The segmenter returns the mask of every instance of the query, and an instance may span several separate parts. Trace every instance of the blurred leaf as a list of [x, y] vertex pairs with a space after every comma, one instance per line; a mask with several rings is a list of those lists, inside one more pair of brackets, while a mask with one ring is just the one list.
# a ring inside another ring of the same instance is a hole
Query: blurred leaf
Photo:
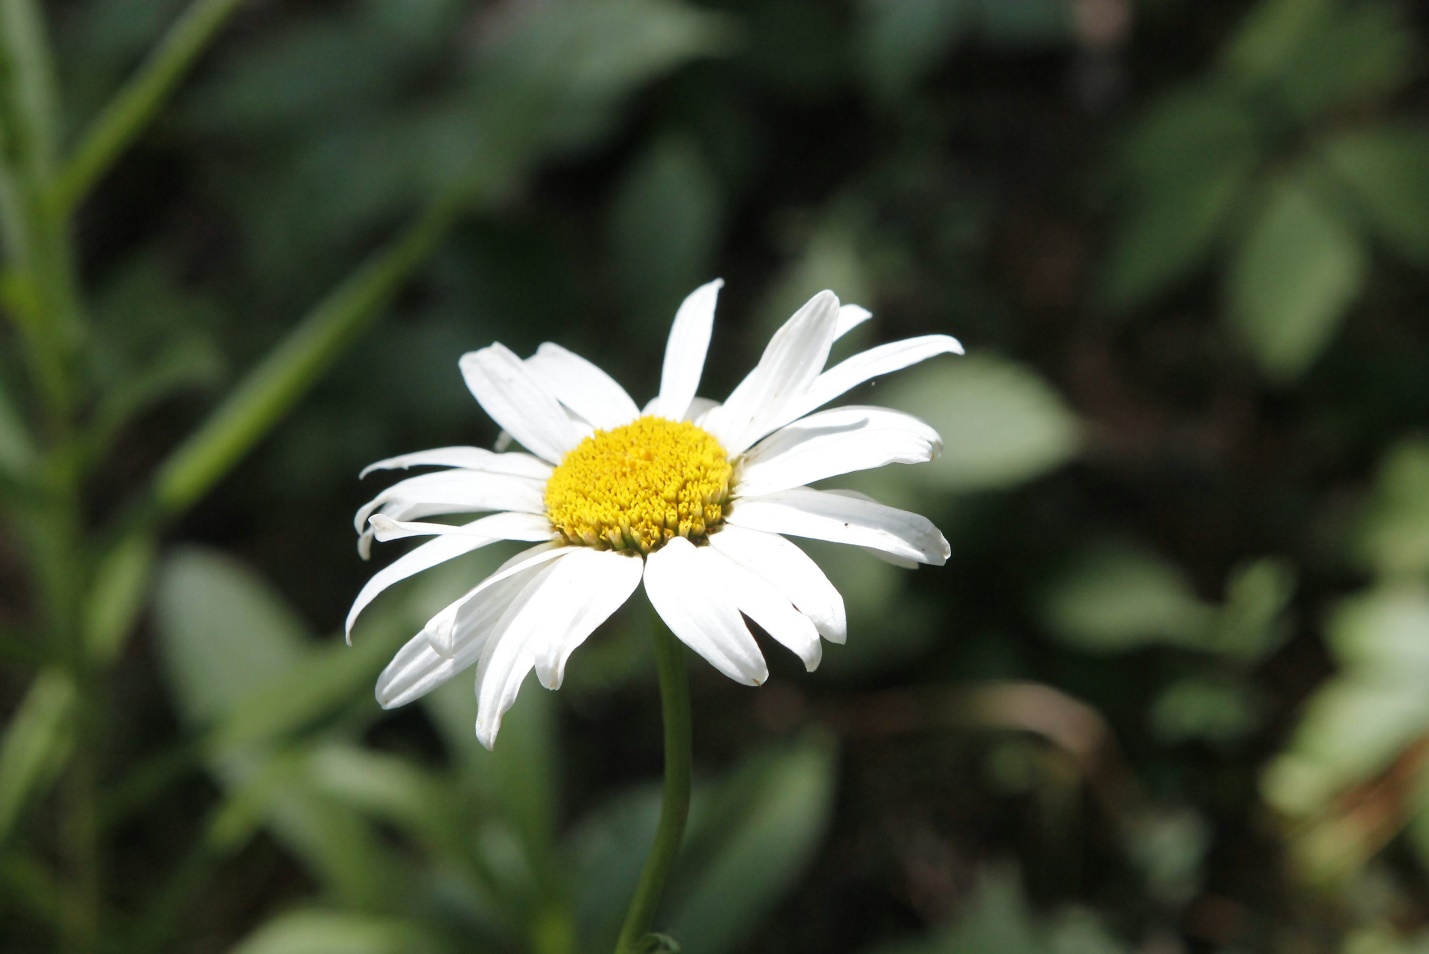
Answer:
[[158, 572], [155, 606], [165, 665], [181, 711], [192, 722], [212, 725], [253, 693], [272, 686], [295, 667], [312, 649], [303, 624], [262, 579], [238, 561], [209, 550], [192, 547], [178, 549], [164, 560]]
[[1400, 442], [1389, 451], [1381, 464], [1360, 530], [1356, 548], [1376, 573], [1385, 576], [1429, 574], [1429, 438], [1415, 437]]
[[1407, 80], [1413, 60], [1413, 39], [1400, 22], [1393, 4], [1378, 2], [1345, 3], [1340, 0], [1262, 0], [1245, 19], [1224, 53], [1223, 69], [1243, 81], [1268, 85], [1291, 112], [1305, 119], [1318, 112], [1391, 91]]
[[[308, 765], [310, 750], [298, 746], [287, 752], [275, 747], [270, 735], [290, 727], [295, 719], [311, 717], [331, 699], [331, 687], [348, 676], [328, 655], [316, 653], [292, 612], [252, 571], [230, 558], [197, 548], [180, 549], [160, 564], [156, 586], [156, 617], [168, 682], [186, 722], [217, 729], [221, 747], [210, 756], [211, 769], [231, 794], [224, 817], [215, 830], [216, 847], [232, 852], [246, 840], [253, 825], [262, 820], [335, 891], [356, 905], [390, 905], [402, 896], [402, 870], [359, 816], [313, 791]], [[264, 705], [280, 706], [272, 715], [261, 712]]]
[[656, 142], [631, 162], [613, 202], [609, 222], [615, 274], [621, 283], [622, 297], [631, 312], [646, 319], [650, 329], [667, 326], [682, 297], [710, 278], [722, 216], [722, 198], [719, 185], [696, 147], [684, 138], [669, 136]]
[[1317, 810], [1343, 789], [1381, 771], [1409, 745], [1429, 732], [1429, 695], [1422, 690], [1429, 675], [1429, 592], [1420, 586], [1383, 587], [1341, 602], [1329, 622], [1326, 636], [1343, 671], [1315, 693], [1307, 705], [1289, 747], [1269, 767], [1263, 785], [1267, 800], [1282, 811], [1299, 815]]
[[1082, 549], [1052, 585], [1042, 602], [1042, 612], [1049, 629], [1058, 637], [1086, 651], [1117, 652], [1162, 642], [1189, 646], [1201, 640], [1213, 618], [1212, 610], [1197, 598], [1183, 571], [1157, 555], [1139, 547], [1105, 542]]
[[1233, 569], [1226, 586], [1226, 599], [1210, 635], [1209, 647], [1250, 664], [1258, 661], [1281, 646], [1290, 635], [1290, 627], [1284, 615], [1295, 590], [1296, 576], [1294, 567], [1289, 561], [1272, 558], [1263, 558], [1239, 565]]
[[1222, 90], [1194, 88], [1164, 98], [1135, 126], [1122, 151], [1121, 162], [1125, 169], [1126, 209], [1114, 230], [1102, 281], [1102, 292], [1111, 307], [1122, 310], [1142, 303], [1187, 276], [1204, 263], [1235, 214], [1261, 156], [1263, 139], [1250, 113]]
[[1274, 381], [1285, 383], [1303, 374], [1330, 342], [1353, 300], [1359, 295], [1367, 269], [1367, 257], [1361, 240], [1322, 200], [1293, 178], [1283, 178], [1270, 187], [1263, 206], [1259, 209], [1232, 264], [1227, 281], [1227, 318], [1251, 349], [1263, 371]]
[[856, 32], [863, 42], [862, 55], [864, 71], [873, 90], [889, 103], [906, 94], [947, 55], [956, 41], [971, 28], [976, 12], [975, 5], [967, 0], [864, 0], [861, 6], [863, 26]]
[[582, 815], [566, 842], [569, 858], [568, 869], [572, 886], [582, 951], [603, 954], [613, 948], [618, 937], [626, 910], [635, 892], [644, 863], [654, 843], [662, 795], [657, 783], [632, 789], [603, 803]]
[[0, 737], [0, 845], [4, 844], [20, 819], [28, 801], [49, 787], [65, 764], [73, 742], [73, 726], [76, 704], [74, 683], [68, 674], [55, 669], [45, 669], [34, 679], [17, 708], [7, 719]]
[[1165, 743], [1174, 744], [1195, 740], [1217, 743], [1233, 742], [1242, 738], [1258, 727], [1260, 720], [1260, 710], [1246, 686], [1215, 679], [1189, 678], [1173, 683], [1158, 693], [1150, 712], [1150, 726], [1154, 734]]
[[810, 736], [794, 744], [773, 746], [748, 759], [729, 781], [722, 783], [706, 805], [695, 805], [686, 842], [665, 907], [669, 914], [657, 918], [680, 943], [685, 954], [713, 954], [737, 950], [753, 936], [761, 920], [772, 910], [810, 863], [828, 825], [834, 797], [836, 759], [831, 740]]
[[1073, 4], [1063, 0], [975, 0], [981, 29], [990, 45], [1043, 45], [1070, 42], [1075, 38]]
[[431, 935], [415, 921], [348, 912], [309, 910], [282, 914], [267, 922], [232, 949], [230, 954], [445, 954], [453, 949]]
[[95, 659], [111, 662], [118, 656], [149, 596], [157, 541], [145, 534], [135, 533], [123, 537], [105, 552], [96, 567], [86, 609], [84, 626], [85, 642]]
[[951, 925], [924, 939], [874, 948], [868, 954], [1123, 954], [1129, 949], [1112, 937], [1091, 917], [1073, 909], [1053, 918], [1043, 918], [1028, 904], [1015, 872], [1007, 866], [992, 868], [981, 877], [974, 893]]
[[909, 469], [908, 480], [959, 493], [1012, 486], [1034, 478], [1065, 463], [1077, 452], [1080, 439], [1078, 422], [1060, 395], [1030, 368], [986, 353], [967, 357], [944, 359], [901, 373], [888, 384], [873, 382], [875, 403], [914, 410], [938, 430], [944, 440], [944, 453], [938, 461]]
[[1324, 155], [1333, 173], [1351, 189], [1367, 222], [1389, 249], [1411, 262], [1422, 263], [1429, 261], [1429, 131], [1416, 127], [1385, 126], [1339, 134], [1324, 144]]
[[1390, 681], [1422, 681], [1429, 677], [1429, 591], [1419, 584], [1380, 588], [1339, 602], [1328, 624], [1327, 639], [1337, 661], [1345, 668], [1358, 674], [1380, 676]]
[[17, 479], [23, 479], [33, 466], [36, 456], [35, 448], [27, 427], [17, 411], [5, 386], [5, 382], [0, 378], [0, 472]]
[[1206, 858], [1214, 843], [1214, 831], [1206, 819], [1192, 809], [1170, 806], [1158, 806], [1133, 813], [1122, 821], [1121, 832], [1124, 847], [1146, 878], [1151, 895], [1164, 904], [1180, 907], [1195, 896], [1201, 889]]

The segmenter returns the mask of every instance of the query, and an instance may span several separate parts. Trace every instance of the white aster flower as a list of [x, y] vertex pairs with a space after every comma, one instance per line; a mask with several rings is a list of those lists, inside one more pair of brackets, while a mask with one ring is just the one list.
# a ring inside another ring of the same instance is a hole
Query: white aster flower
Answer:
[[[852, 544], [902, 566], [945, 563], [949, 544], [930, 520], [847, 491], [813, 489], [806, 485], [832, 476], [898, 463], [930, 461], [942, 448], [930, 425], [899, 411], [864, 405], [817, 410], [861, 382], [961, 348], [953, 337], [933, 334], [878, 346], [824, 369], [833, 342], [871, 315], [825, 291], [815, 296], [778, 330], [755, 368], [720, 405], [697, 397], [721, 280], [693, 291], [678, 310], [666, 349], [659, 393], [643, 410], [603, 370], [551, 342], [524, 361], [499, 343], [462, 356], [459, 367], [476, 400], [526, 452], [496, 452], [474, 447], [438, 448], [381, 461], [363, 471], [428, 466], [445, 468], [402, 480], [379, 494], [355, 515], [364, 558], [372, 538], [433, 537], [379, 572], [360, 590], [346, 621], [348, 637], [360, 612], [386, 587], [424, 570], [497, 541], [535, 542], [431, 619], [397, 654], [378, 679], [377, 699], [387, 709], [413, 701], [475, 663], [478, 739], [490, 748], [522, 682], [533, 667], [545, 688], [559, 688], [569, 655], [643, 583], [650, 603], [676, 636], [730, 679], [753, 686], [766, 681], [768, 668], [746, 620], [752, 620], [814, 670], [821, 658], [821, 639], [844, 643], [847, 625], [842, 597], [815, 563], [784, 535]], [[419, 521], [434, 514], [487, 513], [460, 526]]]

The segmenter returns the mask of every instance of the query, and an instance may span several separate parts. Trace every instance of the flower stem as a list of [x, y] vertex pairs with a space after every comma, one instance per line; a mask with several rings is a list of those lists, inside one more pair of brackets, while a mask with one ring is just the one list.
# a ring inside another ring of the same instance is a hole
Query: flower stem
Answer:
[[688, 683], [682, 646], [652, 611], [652, 628], [660, 687], [665, 744], [665, 769], [661, 811], [655, 840], [627, 914], [616, 947], [616, 954], [638, 954], [651, 926], [663, 889], [680, 849], [688, 814], [691, 786], [692, 733]]

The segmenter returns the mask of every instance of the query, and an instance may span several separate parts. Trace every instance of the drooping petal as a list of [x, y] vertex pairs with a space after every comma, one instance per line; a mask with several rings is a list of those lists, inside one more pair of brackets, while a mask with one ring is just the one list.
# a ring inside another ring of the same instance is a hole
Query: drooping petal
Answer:
[[541, 384], [562, 404], [596, 429], [608, 430], [628, 424], [638, 416], [638, 409], [626, 391], [613, 379], [596, 365], [557, 344], [543, 343], [525, 364]]
[[[376, 689], [377, 700], [383, 708], [393, 708], [415, 700], [474, 664], [480, 656], [492, 629], [515, 597], [529, 582], [540, 567], [525, 570], [484, 589], [475, 598], [472, 591], [450, 604], [430, 620], [422, 630], [402, 647], [380, 676]], [[446, 653], [438, 652], [435, 646], [444, 644], [451, 650]]]
[[963, 347], [956, 339], [946, 335], [928, 335], [884, 344], [852, 356], [820, 374], [804, 392], [786, 404], [777, 423], [771, 424], [771, 429], [802, 417], [864, 382], [878, 376], [894, 372], [941, 354], [963, 354]]
[[756, 441], [790, 419], [783, 416], [783, 409], [789, 402], [805, 392], [823, 369], [838, 326], [839, 301], [831, 291], [823, 291], [816, 295], [789, 319], [773, 336], [758, 364], [734, 390], [722, 406], [711, 411], [705, 418], [705, 427], [716, 437], [731, 456], [741, 453]]
[[643, 562], [638, 555], [575, 547], [572, 553], [557, 564], [563, 580], [556, 583], [559, 599], [552, 601], [565, 612], [546, 621], [546, 634], [535, 654], [535, 668], [542, 685], [549, 689], [558, 689], [563, 682], [565, 667], [571, 653], [583, 643], [589, 635], [627, 601], [642, 580]]
[[737, 496], [757, 496], [807, 484], [832, 476], [880, 467], [894, 463], [918, 463], [933, 459], [941, 451], [941, 439], [932, 427], [910, 415], [879, 407], [847, 406], [813, 414], [785, 426], [756, 445], [745, 456], [742, 475], [735, 491]]
[[840, 308], [835, 333], [835, 338], [841, 338], [848, 332], [872, 317], [872, 313], [866, 308], [853, 304], [843, 304]]
[[447, 513], [491, 511], [511, 511], [529, 513], [544, 513], [544, 481], [529, 477], [464, 470], [447, 470], [407, 478], [385, 489], [356, 512], [355, 527], [360, 534], [367, 534], [368, 517], [379, 512], [395, 521]]
[[688, 408], [698, 389], [709, 344], [718, 294], [723, 285], [723, 279], [716, 279], [701, 286], [684, 299], [675, 316], [664, 357], [660, 388], [652, 414], [677, 421], [685, 419]]
[[359, 480], [375, 470], [394, 469], [405, 469], [416, 466], [442, 466], [522, 476], [543, 480], [548, 478], [553, 469], [551, 465], [531, 455], [518, 452], [500, 453], [482, 448], [465, 446], [455, 446], [420, 451], [382, 460], [369, 465], [360, 473]]
[[425, 630], [435, 652], [443, 656], [452, 656], [457, 652], [458, 642], [477, 631], [484, 632], [494, 624], [493, 603], [500, 608], [510, 601], [501, 594], [501, 588], [514, 578], [524, 578], [535, 570], [569, 553], [571, 549], [558, 540], [536, 545], [513, 556], [480, 582], [458, 603], [452, 625], [444, 628], [430, 626]]
[[[599, 552], [582, 548], [565, 548], [560, 559], [540, 568], [511, 603], [493, 629], [479, 660], [476, 685], [478, 704], [476, 736], [488, 749], [493, 745], [505, 712], [514, 702], [522, 682], [545, 651], [553, 647], [559, 657], [561, 644], [574, 640], [571, 650], [625, 600], [611, 603], [610, 594], [598, 592], [593, 585], [593, 574], [600, 574], [621, 587], [629, 578], [630, 563], [634, 565], [636, 582], [639, 577], [639, 558], [608, 554], [612, 562], [599, 560], [600, 569], [594, 569]], [[565, 660], [562, 655], [549, 671], [563, 670]], [[573, 634], [583, 628], [584, 634], [575, 639]], [[632, 585], [624, 591], [626, 598], [633, 589]]]
[[763, 496], [735, 500], [727, 520], [729, 524], [775, 533], [806, 537], [873, 548], [903, 559], [941, 566], [951, 553], [944, 537], [926, 517], [865, 499], [834, 492], [800, 487]]
[[537, 379], [518, 357], [503, 345], [495, 344], [462, 356], [458, 364], [467, 386], [491, 418], [528, 450], [549, 463], [555, 464], [588, 433], [577, 425], [563, 409], [557, 399]]
[[380, 543], [417, 536], [488, 536], [497, 539], [536, 542], [552, 538], [555, 533], [546, 515], [518, 512], [499, 512], [462, 525], [395, 520], [381, 514], [374, 514], [369, 521], [374, 536]]
[[349, 644], [354, 624], [360, 613], [385, 589], [415, 574], [500, 540], [519, 540], [532, 539], [530, 534], [538, 529], [530, 518], [544, 522], [544, 535], [533, 537], [538, 540], [551, 536], [549, 522], [535, 515], [495, 514], [458, 527], [447, 528], [453, 532], [418, 546], [375, 574], [360, 591], [346, 619], [345, 630]]
[[721, 588], [734, 602], [739, 610], [765, 630], [770, 636], [800, 657], [808, 672], [816, 669], [823, 657], [819, 634], [813, 622], [803, 614], [769, 581], [745, 568], [715, 548], [705, 547], [697, 550], [703, 570], [709, 575], [711, 583]]
[[838, 644], [845, 643], [847, 632], [845, 604], [841, 595], [814, 560], [795, 544], [777, 534], [727, 524], [709, 537], [709, 546], [771, 584], [802, 613], [810, 619], [822, 637]]
[[717, 577], [706, 569], [706, 548], [697, 548], [683, 537], [675, 537], [662, 548], [649, 554], [645, 561], [644, 582], [647, 595], [656, 611], [677, 637], [729, 678], [747, 685], [761, 685], [768, 677], [767, 666], [734, 601], [717, 583]]

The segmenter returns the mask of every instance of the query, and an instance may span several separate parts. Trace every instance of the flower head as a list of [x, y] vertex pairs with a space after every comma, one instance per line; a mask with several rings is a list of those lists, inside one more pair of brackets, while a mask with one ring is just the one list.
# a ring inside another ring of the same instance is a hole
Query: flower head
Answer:
[[[756, 367], [720, 405], [697, 397], [721, 281], [710, 282], [691, 294], [677, 312], [665, 354], [659, 395], [642, 409], [601, 369], [557, 345], [546, 343], [524, 361], [498, 343], [461, 357], [460, 372], [479, 403], [526, 452], [450, 446], [380, 461], [366, 469], [444, 468], [397, 482], [357, 511], [360, 552], [366, 557], [372, 538], [432, 537], [376, 574], [359, 594], [347, 618], [348, 636], [360, 612], [387, 586], [498, 540], [534, 542], [432, 618], [398, 653], [379, 678], [376, 697], [385, 708], [411, 702], [475, 663], [478, 738], [489, 748], [526, 675], [534, 668], [544, 686], [558, 689], [571, 653], [643, 583], [650, 603], [677, 637], [732, 680], [758, 686], [769, 673], [746, 618], [816, 668], [823, 638], [842, 644], [847, 631], [842, 598], [817, 565], [785, 535], [853, 544], [900, 565], [943, 564], [949, 555], [948, 543], [928, 519], [847, 491], [811, 489], [808, 484], [843, 473], [932, 459], [942, 447], [937, 432], [920, 420], [892, 409], [862, 406], [817, 410], [862, 382], [962, 347], [950, 336], [932, 335], [884, 344], [825, 369], [833, 341], [870, 316], [862, 307], [841, 305], [831, 291], [818, 293], [777, 331]], [[485, 512], [463, 524], [421, 522], [425, 516]]]

